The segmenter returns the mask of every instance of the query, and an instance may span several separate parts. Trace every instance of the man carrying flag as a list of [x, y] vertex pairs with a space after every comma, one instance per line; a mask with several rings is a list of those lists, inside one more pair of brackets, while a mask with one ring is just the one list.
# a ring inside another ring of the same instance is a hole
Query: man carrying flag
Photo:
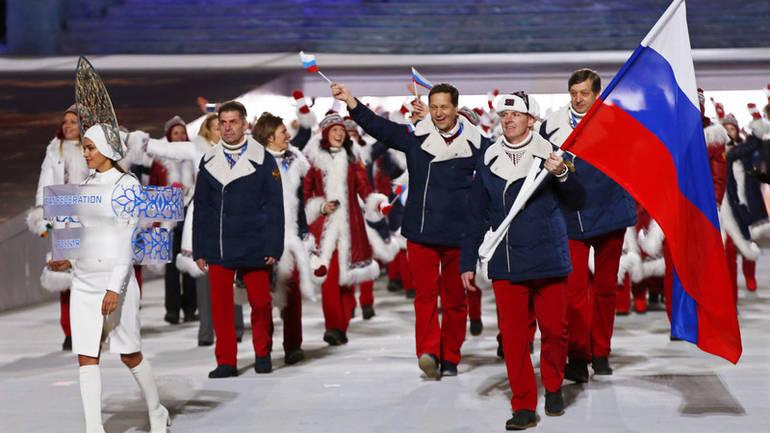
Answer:
[[[568, 362], [565, 371], [565, 378], [578, 382], [587, 382], [589, 377], [587, 364], [591, 362], [595, 374], [604, 375], [612, 374], [608, 359], [614, 324], [617, 285], [616, 280], [626, 227], [636, 225], [636, 203], [626, 191], [603, 173], [581, 159], [575, 158], [575, 165], [586, 191], [586, 202], [581, 210], [564, 209], [570, 242], [569, 243], [573, 270], [567, 281], [567, 316], [569, 337]], [[568, 82], [570, 103], [547, 117], [540, 130], [541, 134], [555, 144], [561, 146], [598, 98], [601, 88], [601, 79], [597, 73], [589, 69], [581, 69], [572, 74]], [[588, 267], [589, 249], [594, 248], [594, 275], [590, 276]], [[615, 136], [619, 143], [623, 137], [622, 133]]]
[[[697, 97], [694, 69], [690, 47], [684, 0], [674, 0], [669, 7], [562, 146], [602, 171], [632, 194], [659, 224], [666, 236], [674, 269], [672, 305], [672, 336], [697, 344], [700, 349], [737, 363], [742, 351], [736, 308], [727, 269]], [[617, 136], [623, 136], [622, 149], [618, 149]]]
[[[408, 239], [407, 250], [416, 294], [414, 303], [416, 319], [416, 351], [419, 366], [428, 377], [438, 379], [442, 376], [455, 376], [461, 356], [460, 350], [465, 338], [467, 310], [466, 295], [460, 277], [460, 247], [467, 224], [467, 204], [477, 160], [488, 145], [488, 140], [466, 119], [458, 114], [459, 91], [451, 85], [441, 84], [433, 86], [428, 96], [430, 119], [417, 124], [414, 132], [410, 132], [406, 127], [378, 116], [361, 103], [344, 86], [334, 83], [331, 91], [335, 98], [345, 102], [353, 120], [369, 134], [386, 145], [406, 154], [409, 177], [408, 194], [401, 232]], [[440, 295], [442, 320], [438, 319], [438, 299]]]

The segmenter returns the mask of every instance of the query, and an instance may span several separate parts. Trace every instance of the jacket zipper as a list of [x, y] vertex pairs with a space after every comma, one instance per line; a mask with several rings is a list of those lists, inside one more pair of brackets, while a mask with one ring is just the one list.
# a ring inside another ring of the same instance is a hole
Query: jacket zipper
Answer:
[[224, 199], [225, 185], [223, 185], [221, 190], [220, 213], [219, 241], [220, 247], [220, 259], [224, 261], [223, 244], [223, 215]]
[[422, 209], [422, 214], [421, 227], [420, 232], [422, 233], [424, 230], [425, 216], [427, 196], [427, 191], [430, 179], [431, 172], [432, 166], [432, 161], [429, 165], [426, 182], [425, 183], [423, 198]]
[[580, 212], [581, 211], [577, 211], [578, 220], [579, 224], [579, 227], [582, 234], [584, 231], [583, 223], [582, 222], [582, 218]]
[[[509, 231], [510, 227], [506, 230], [505, 241], [505, 247], [506, 255], [507, 267], [509, 274], [511, 271], [511, 269], [509, 251], [508, 245], [509, 239], [508, 240]], [[503, 206], [504, 212], [506, 209], [506, 194], [507, 186], [505, 186], [503, 192]]]

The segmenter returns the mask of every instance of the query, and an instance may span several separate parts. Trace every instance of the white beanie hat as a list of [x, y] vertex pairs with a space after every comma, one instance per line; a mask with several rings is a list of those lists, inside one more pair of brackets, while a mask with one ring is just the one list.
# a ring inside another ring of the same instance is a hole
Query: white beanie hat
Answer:
[[115, 143], [110, 142], [105, 131], [111, 125], [103, 124], [96, 124], [92, 126], [85, 132], [84, 137], [90, 139], [94, 144], [99, 152], [110, 160], [117, 161], [121, 160], [125, 154], [125, 150], [119, 137]]

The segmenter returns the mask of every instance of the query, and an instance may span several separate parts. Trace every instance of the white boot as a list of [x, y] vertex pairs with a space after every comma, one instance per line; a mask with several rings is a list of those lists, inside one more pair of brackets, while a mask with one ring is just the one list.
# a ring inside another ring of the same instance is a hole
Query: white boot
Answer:
[[86, 427], [86, 433], [105, 433], [102, 423], [101, 402], [102, 387], [100, 369], [99, 365], [86, 365], [79, 368], [79, 377], [81, 396], [85, 419]]
[[171, 421], [169, 415], [168, 410], [160, 404], [159, 395], [155, 381], [149, 361], [143, 359], [137, 366], [130, 369], [144, 396], [148, 408], [150, 423], [150, 433], [167, 433], [167, 427], [171, 425]]

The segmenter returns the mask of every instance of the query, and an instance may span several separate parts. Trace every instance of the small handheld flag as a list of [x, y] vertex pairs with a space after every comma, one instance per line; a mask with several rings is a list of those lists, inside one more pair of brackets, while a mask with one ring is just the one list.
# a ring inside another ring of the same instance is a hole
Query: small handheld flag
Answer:
[[[421, 74], [413, 67], [411, 68], [412, 74], [412, 78], [414, 83], [428, 90], [432, 90], [433, 86], [432, 82], [426, 78]], [[416, 86], [415, 89], [416, 91]]]
[[321, 72], [318, 68], [316, 59], [314, 55], [305, 54], [303, 50], [299, 52], [300, 59], [304, 67], [308, 72], [313, 73], [317, 73], [323, 78], [331, 85], [332, 81]]

